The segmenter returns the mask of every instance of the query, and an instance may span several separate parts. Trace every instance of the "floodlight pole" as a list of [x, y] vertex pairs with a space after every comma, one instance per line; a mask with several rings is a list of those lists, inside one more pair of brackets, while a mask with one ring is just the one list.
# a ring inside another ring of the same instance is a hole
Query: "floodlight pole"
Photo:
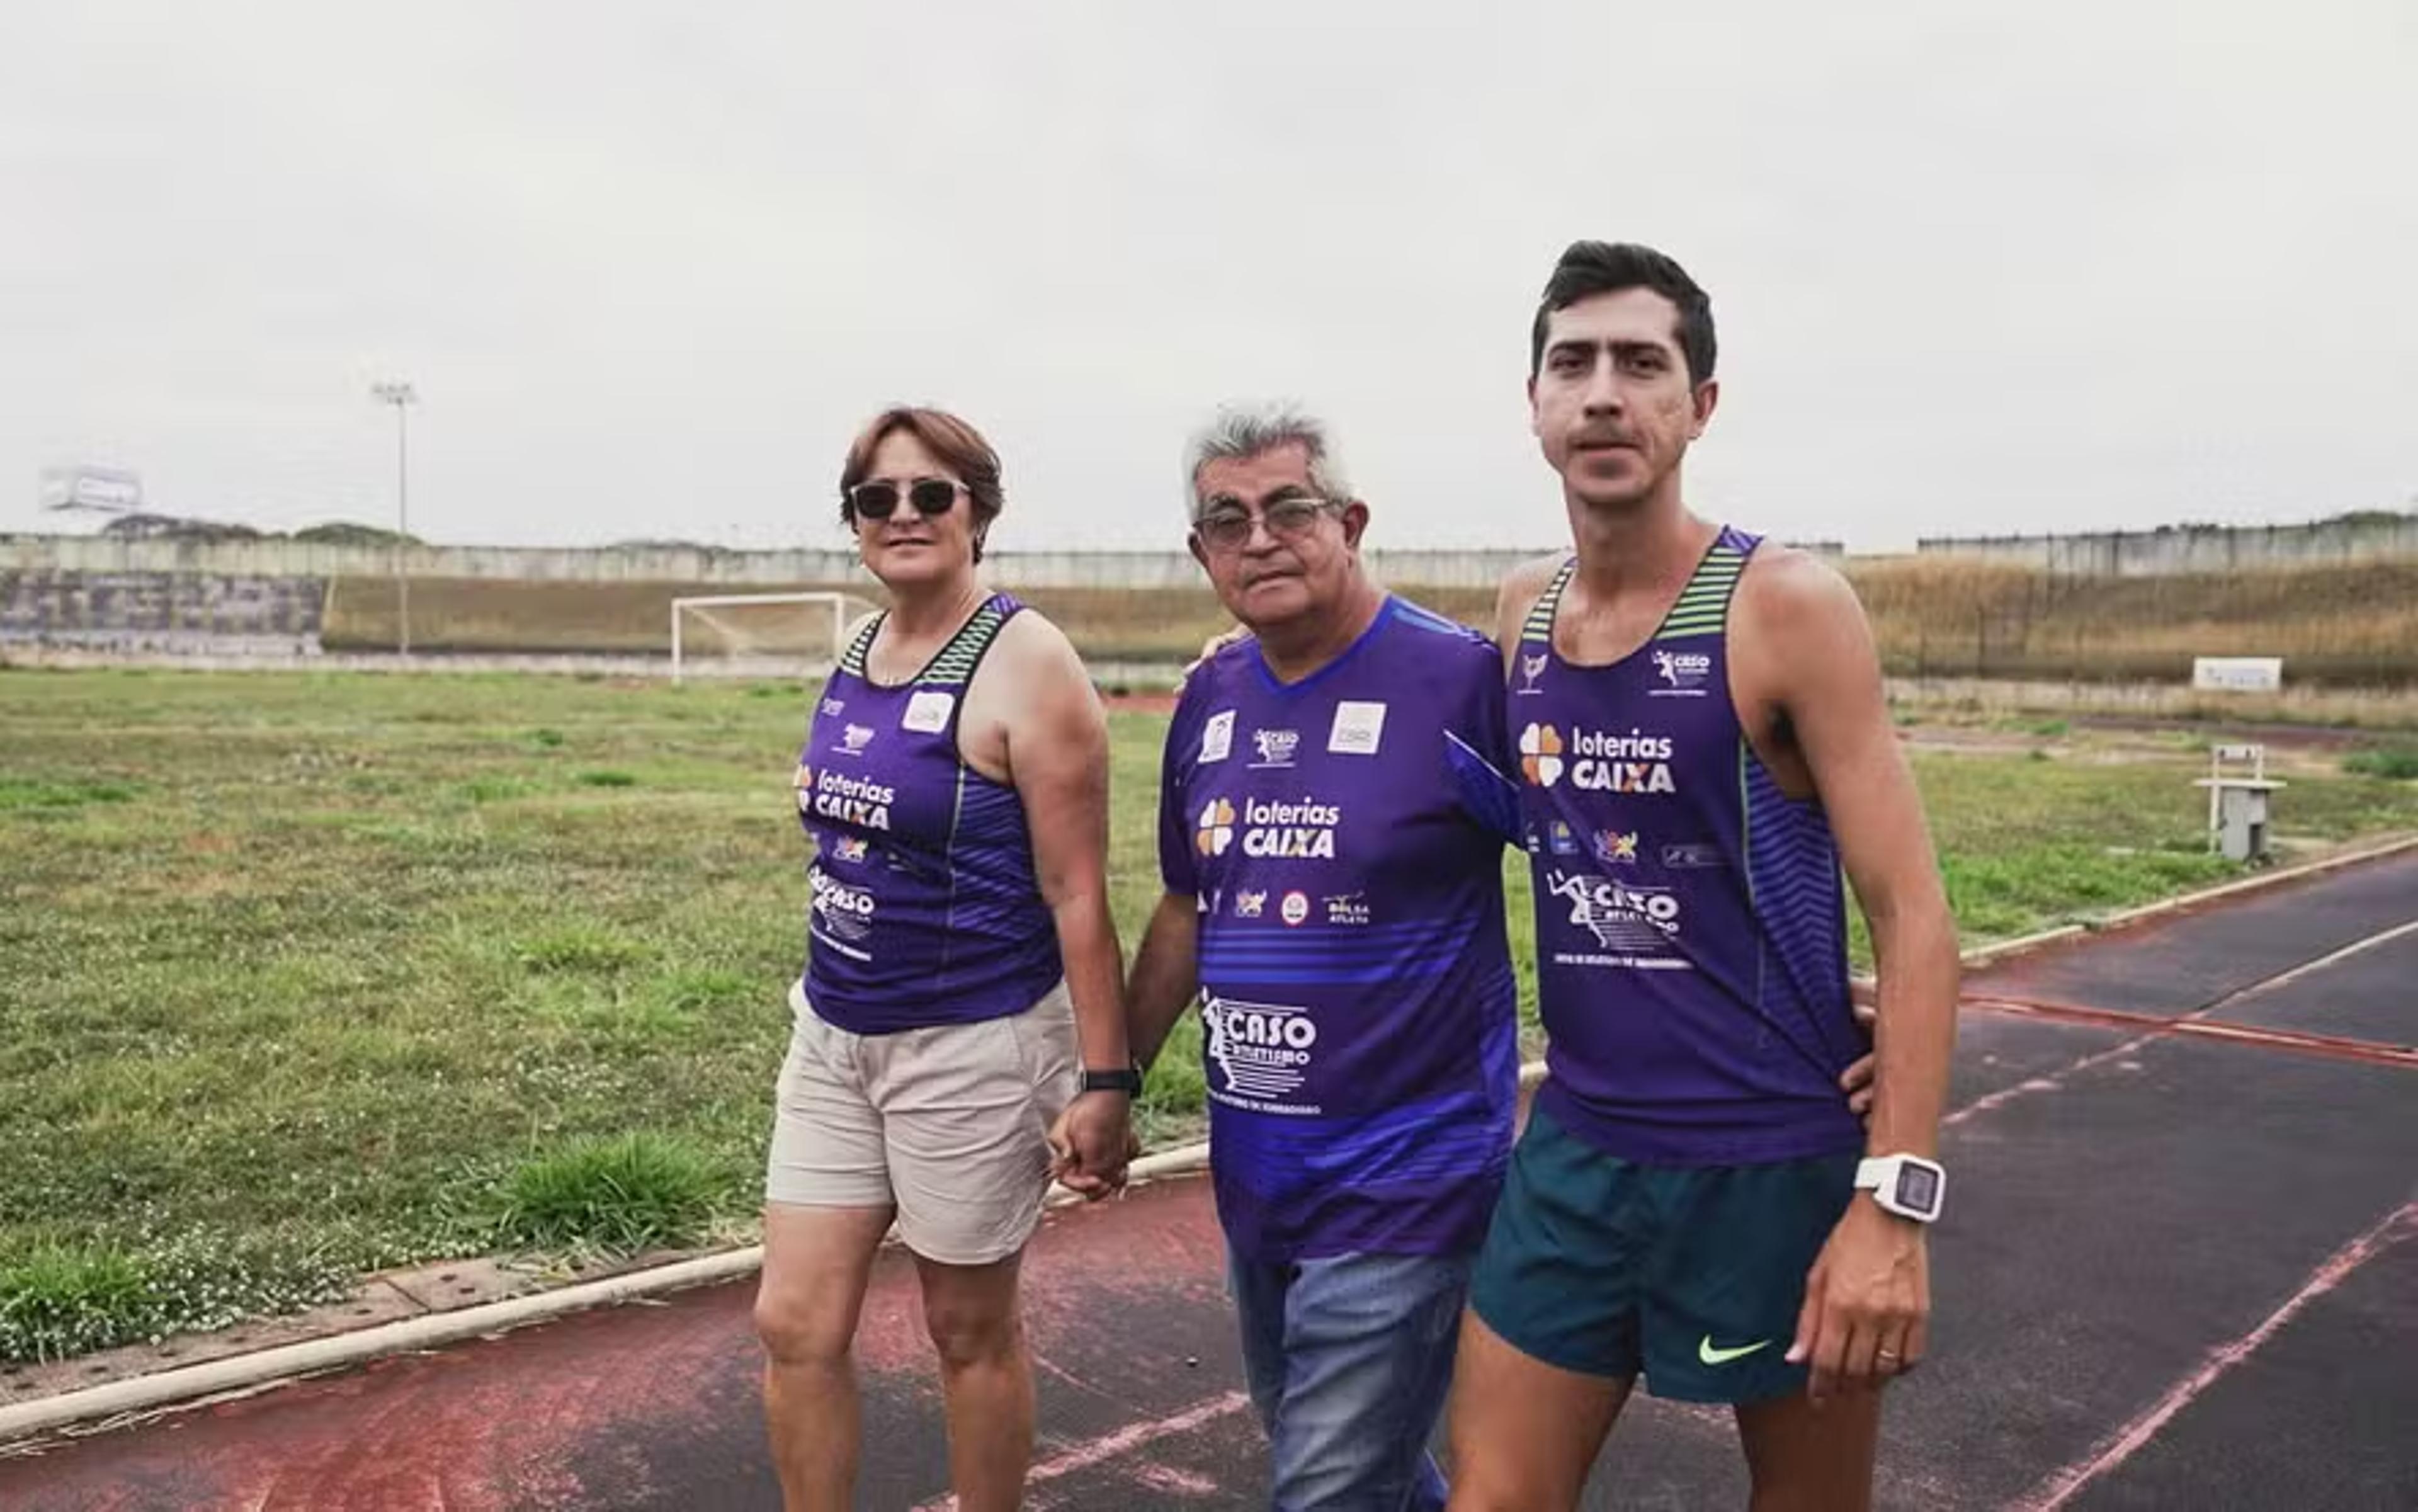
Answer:
[[408, 381], [383, 381], [372, 385], [371, 393], [375, 401], [394, 406], [397, 422], [397, 485], [398, 536], [394, 550], [394, 572], [398, 606], [398, 654], [407, 657], [410, 649], [409, 632], [408, 579], [403, 562], [408, 538], [407, 450], [407, 408], [418, 402], [415, 389]]

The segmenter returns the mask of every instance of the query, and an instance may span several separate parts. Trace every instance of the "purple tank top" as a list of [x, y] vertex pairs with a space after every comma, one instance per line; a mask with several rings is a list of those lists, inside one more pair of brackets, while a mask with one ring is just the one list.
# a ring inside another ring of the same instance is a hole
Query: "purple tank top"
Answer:
[[1726, 633], [1731, 597], [1759, 539], [1724, 527], [1657, 633], [1637, 651], [1607, 666], [1575, 666], [1553, 650], [1553, 618], [1576, 560], [1567, 563], [1525, 620], [1507, 698], [1520, 759], [1523, 840], [1533, 860], [1541, 1017], [1549, 1036], [1549, 1078], [1538, 1098], [1565, 1126], [1607, 1153], [1641, 1163], [1689, 1166], [1769, 1162], [1860, 1149], [1863, 1135], [1836, 1081], [1866, 1042], [1850, 1011], [1842, 878], [1834, 840], [1820, 804], [1785, 796], [1752, 752], [1729, 694]]
[[1003, 624], [1023, 606], [1005, 593], [986, 602], [915, 677], [895, 687], [874, 683], [865, 673], [865, 657], [881, 622], [878, 619], [855, 638], [823, 690], [795, 776], [796, 801], [802, 824], [813, 841], [804, 994], [819, 1017], [853, 1033], [877, 1034], [997, 1017], [1027, 1010], [1061, 980], [1063, 969], [1052, 918], [1040, 897], [1026, 816], [1016, 790], [972, 769], [960, 757], [956, 737], [965, 691]]

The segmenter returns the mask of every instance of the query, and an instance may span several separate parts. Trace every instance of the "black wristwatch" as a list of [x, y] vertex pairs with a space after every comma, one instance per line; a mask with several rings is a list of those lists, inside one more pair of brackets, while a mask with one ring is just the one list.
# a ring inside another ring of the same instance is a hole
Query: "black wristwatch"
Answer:
[[1107, 1091], [1125, 1092], [1129, 1097], [1138, 1097], [1142, 1091], [1143, 1077], [1140, 1069], [1130, 1065], [1120, 1069], [1105, 1070], [1087, 1068], [1082, 1072], [1081, 1092]]

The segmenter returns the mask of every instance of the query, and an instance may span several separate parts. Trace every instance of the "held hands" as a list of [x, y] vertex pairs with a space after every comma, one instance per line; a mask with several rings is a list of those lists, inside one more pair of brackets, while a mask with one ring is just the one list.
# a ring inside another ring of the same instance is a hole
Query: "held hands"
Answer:
[[1052, 1153], [1052, 1177], [1088, 1200], [1096, 1200], [1124, 1189], [1129, 1161], [1140, 1153], [1140, 1142], [1130, 1124], [1130, 1099], [1123, 1092], [1100, 1091], [1079, 1094], [1061, 1113], [1048, 1136]]

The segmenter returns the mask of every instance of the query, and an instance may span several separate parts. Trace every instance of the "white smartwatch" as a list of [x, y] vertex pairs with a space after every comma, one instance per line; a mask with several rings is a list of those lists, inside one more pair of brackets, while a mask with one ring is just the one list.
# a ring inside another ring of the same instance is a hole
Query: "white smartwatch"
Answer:
[[1855, 1188], [1871, 1190], [1877, 1204], [1890, 1213], [1924, 1224], [1935, 1222], [1941, 1212], [1945, 1184], [1945, 1169], [1936, 1162], [1915, 1155], [1903, 1153], [1860, 1159], [1854, 1179]]

